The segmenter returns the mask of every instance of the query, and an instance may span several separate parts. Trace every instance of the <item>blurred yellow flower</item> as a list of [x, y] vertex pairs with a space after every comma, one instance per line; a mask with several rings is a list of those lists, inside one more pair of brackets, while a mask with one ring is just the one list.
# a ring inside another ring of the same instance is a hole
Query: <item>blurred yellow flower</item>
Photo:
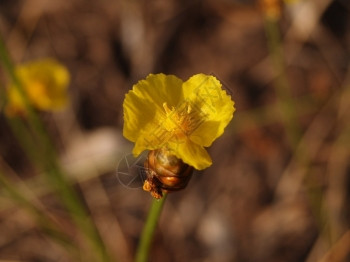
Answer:
[[[27, 101], [35, 108], [41, 110], [48, 111], [62, 109], [68, 102], [67, 89], [70, 78], [68, 70], [61, 64], [55, 60], [48, 58], [42, 60], [34, 61], [19, 65], [15, 67], [15, 73], [27, 97]], [[8, 102], [5, 111], [8, 116], [19, 115], [25, 115], [26, 109], [25, 99], [22, 95], [18, 87], [12, 82], [8, 87]]]
[[137, 156], [145, 150], [153, 150], [163, 148], [169, 150], [178, 158], [189, 165], [199, 170], [206, 168], [212, 164], [212, 160], [204, 147], [209, 147], [216, 138], [223, 134], [225, 128], [232, 118], [235, 110], [234, 103], [229, 95], [222, 89], [221, 84], [214, 76], [201, 74], [194, 75], [185, 82], [173, 75], [157, 74], [150, 74], [146, 79], [138, 82], [126, 95], [123, 106], [124, 112], [124, 123], [123, 134], [126, 138], [135, 143], [133, 150], [133, 154]]
[[283, 2], [288, 5], [291, 5], [296, 3], [300, 1], [301, 0], [260, 0], [260, 3], [262, 11], [265, 17], [272, 20], [279, 20], [281, 17], [282, 10], [282, 6]]
[[281, 0], [260, 0], [262, 11], [266, 18], [273, 20], [277, 20], [280, 18], [281, 14]]

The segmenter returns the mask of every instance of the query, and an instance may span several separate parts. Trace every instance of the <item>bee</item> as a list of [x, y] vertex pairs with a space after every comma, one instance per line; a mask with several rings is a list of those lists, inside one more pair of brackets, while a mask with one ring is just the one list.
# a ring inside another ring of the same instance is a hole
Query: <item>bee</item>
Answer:
[[163, 193], [177, 191], [185, 188], [187, 185], [192, 175], [194, 168], [185, 163], [174, 155], [166, 148], [160, 148], [162, 149], [152, 150], [149, 152], [144, 164], [146, 171], [147, 178], [144, 182], [143, 189], [151, 193], [154, 198], [159, 199], [163, 197]]

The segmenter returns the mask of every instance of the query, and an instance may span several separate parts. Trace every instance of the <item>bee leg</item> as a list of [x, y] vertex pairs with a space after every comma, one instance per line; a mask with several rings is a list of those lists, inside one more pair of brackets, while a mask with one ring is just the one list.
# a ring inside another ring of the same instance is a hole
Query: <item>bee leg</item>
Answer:
[[154, 198], [159, 199], [163, 197], [163, 195], [158, 179], [153, 176], [151, 176], [146, 179], [143, 185], [143, 190], [150, 192], [150, 193]]

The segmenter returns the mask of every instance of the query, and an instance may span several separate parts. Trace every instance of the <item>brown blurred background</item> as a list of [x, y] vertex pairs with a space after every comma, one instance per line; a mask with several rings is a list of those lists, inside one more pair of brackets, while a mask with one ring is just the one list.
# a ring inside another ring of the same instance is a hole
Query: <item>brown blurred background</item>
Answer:
[[[217, 140], [209, 150], [214, 164], [205, 171], [196, 173], [186, 189], [168, 196], [154, 240], [150, 261], [260, 261], [264, 262], [295, 261], [350, 261], [349, 210], [350, 193], [349, 164], [350, 127], [349, 102], [350, 3], [346, 0], [301, 0], [283, 5], [281, 18], [278, 23], [291, 96], [290, 100], [295, 112], [300, 135], [295, 143], [290, 141], [283, 107], [274, 87], [277, 73], [269, 54], [269, 44], [264, 25], [264, 18], [258, 3], [253, 0], [186, 1], [182, 0], [128, 1], [90, 1], [0, 0], [0, 29], [15, 63], [49, 56], [54, 57], [67, 66], [71, 74], [69, 93], [71, 100], [70, 106], [61, 112], [53, 114], [45, 113], [41, 114], [60, 153], [62, 164], [72, 180], [112, 255], [119, 261], [132, 261], [152, 197], [140, 188], [140, 181], [136, 180], [127, 186], [126, 178], [117, 174], [126, 156], [129, 160], [132, 144], [122, 137], [123, 118], [122, 105], [124, 96], [134, 83], [152, 73], [174, 74], [185, 80], [197, 73], [213, 74], [221, 81], [236, 103], [237, 112], [222, 137]], [[69, 253], [48, 237], [25, 210], [15, 205], [0, 191], [0, 261], [72, 261]], [[0, 119], [1, 165], [13, 179], [24, 179], [28, 190], [38, 196], [44, 209], [70, 230], [72, 241], [79, 241], [74, 228], [56, 197], [48, 191], [38, 173], [21, 149], [1, 114]]]

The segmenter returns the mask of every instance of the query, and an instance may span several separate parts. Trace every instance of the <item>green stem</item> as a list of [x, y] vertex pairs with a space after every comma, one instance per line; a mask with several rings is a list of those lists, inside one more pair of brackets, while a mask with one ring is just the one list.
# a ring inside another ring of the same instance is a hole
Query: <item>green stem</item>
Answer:
[[[26, 134], [23, 138], [18, 137], [27, 153], [31, 156], [33, 160], [38, 161], [39, 166], [44, 169], [48, 179], [53, 187], [59, 194], [63, 202], [77, 225], [85, 235], [95, 250], [91, 251], [98, 256], [100, 261], [110, 261], [110, 259], [100, 235], [92, 220], [88, 216], [86, 211], [80, 200], [78, 195], [74, 190], [70, 184], [64, 173], [61, 169], [56, 152], [49, 135], [41, 120], [36, 112], [32, 107], [20, 80], [16, 74], [14, 66], [9, 55], [2, 36], [0, 34], [0, 59], [9, 76], [11, 81], [20, 93], [25, 105], [28, 114], [27, 117], [28, 128], [18, 119], [14, 120], [10, 120], [10, 125], [14, 130], [15, 135], [20, 136], [23, 132], [22, 128], [29, 132], [28, 134], [32, 133], [31, 138]], [[0, 92], [0, 95], [4, 95], [4, 92]], [[35, 146], [32, 145], [35, 140]], [[30, 151], [36, 151], [32, 154]]]
[[153, 199], [153, 201], [149, 211], [146, 223], [144, 226], [141, 236], [136, 255], [135, 262], [144, 262], [148, 261], [148, 257], [155, 229], [157, 225], [158, 220], [167, 195], [168, 194], [164, 194], [163, 198], [159, 199], [161, 200]]
[[282, 48], [281, 39], [280, 33], [278, 25], [278, 20], [270, 19], [265, 17], [265, 30], [267, 38], [269, 50], [277, 76], [275, 83], [275, 88], [278, 100], [282, 111], [284, 115], [284, 119], [286, 127], [287, 135], [291, 145], [294, 150], [300, 138], [301, 134], [300, 126], [298, 125], [298, 121], [296, 111], [292, 97], [291, 90], [288, 80], [286, 72], [286, 67]]

